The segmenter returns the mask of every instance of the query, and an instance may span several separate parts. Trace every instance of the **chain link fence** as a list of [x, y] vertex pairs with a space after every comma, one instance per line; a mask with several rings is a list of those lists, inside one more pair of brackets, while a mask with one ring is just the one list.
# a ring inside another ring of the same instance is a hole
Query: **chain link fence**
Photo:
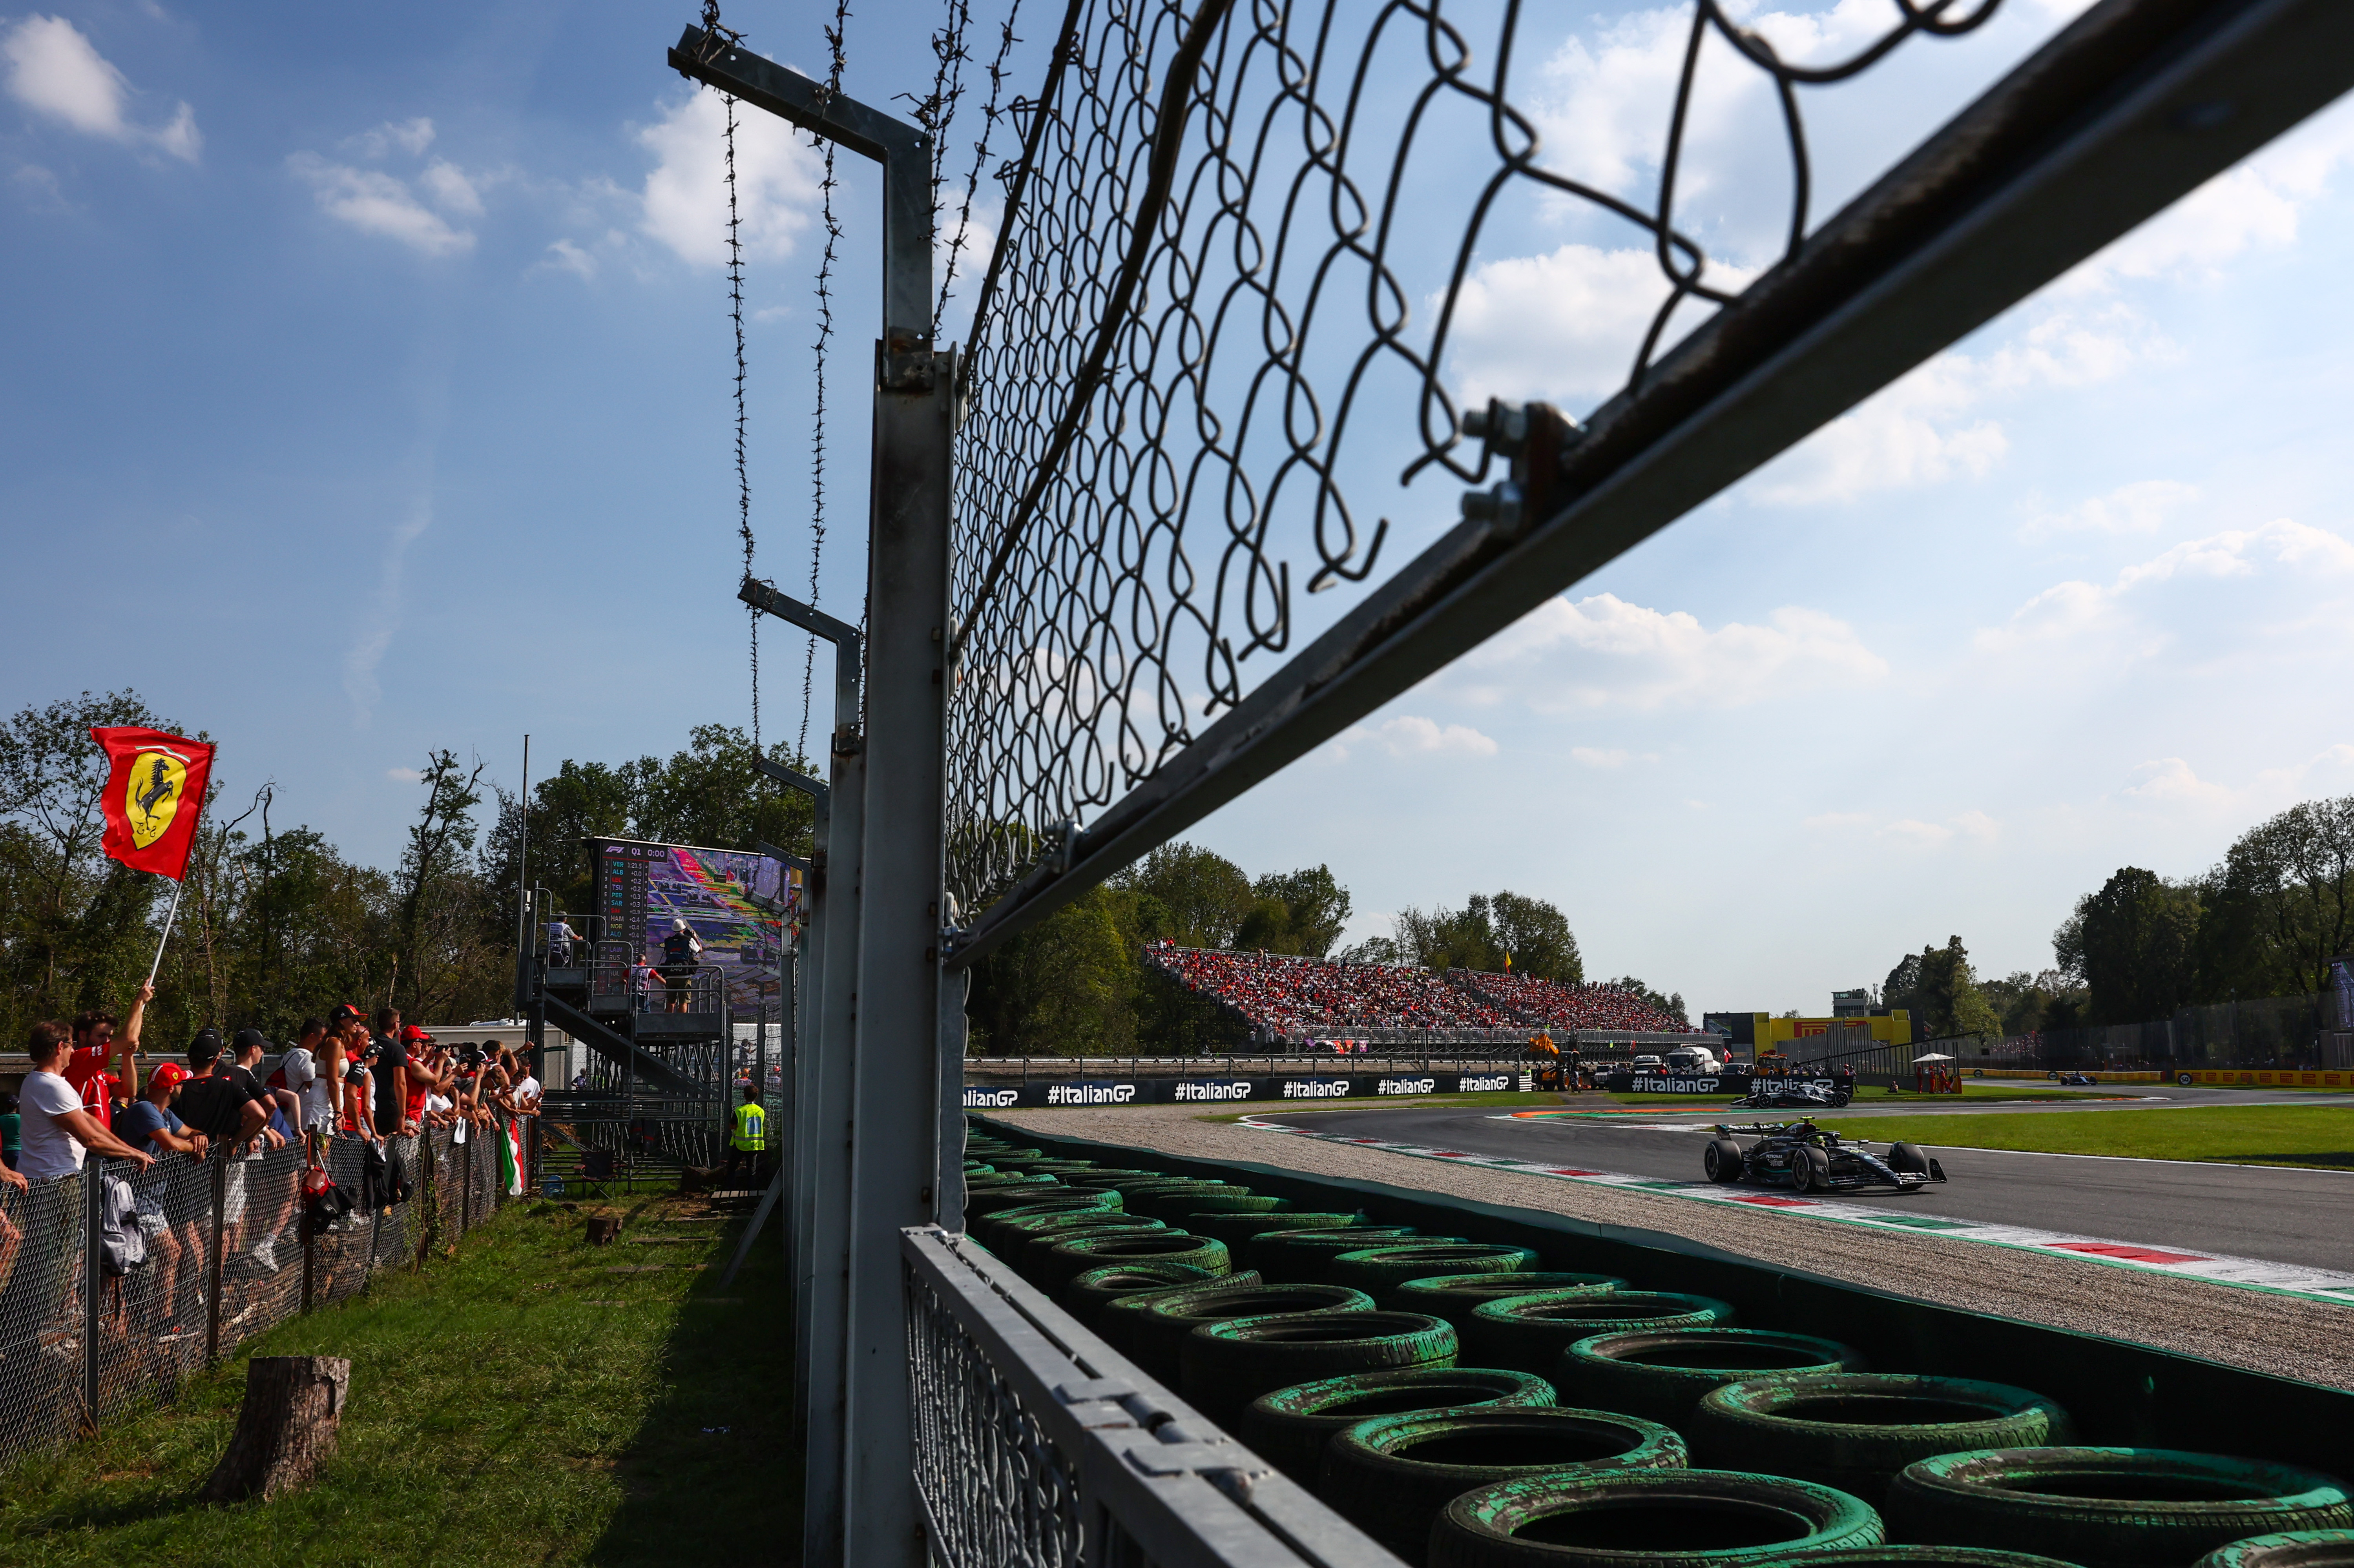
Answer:
[[539, 1140], [535, 1118], [491, 1129], [440, 1128], [385, 1141], [379, 1152], [356, 1136], [328, 1141], [321, 1170], [354, 1206], [332, 1220], [305, 1194], [309, 1162], [300, 1144], [247, 1157], [165, 1155], [143, 1172], [125, 1160], [90, 1157], [78, 1174], [0, 1189], [0, 1468], [75, 1439], [139, 1405], [171, 1399], [186, 1380], [255, 1336], [303, 1311], [351, 1298], [382, 1270], [413, 1266], [532, 1188]]

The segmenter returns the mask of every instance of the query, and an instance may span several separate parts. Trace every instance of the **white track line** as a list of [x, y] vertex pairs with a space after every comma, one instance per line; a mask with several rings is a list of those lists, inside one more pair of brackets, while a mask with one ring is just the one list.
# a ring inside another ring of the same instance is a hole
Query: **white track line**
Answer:
[[1995, 1245], [2105, 1265], [2324, 1301], [2354, 1306], [2354, 1274], [1938, 1215], [1905, 1215], [1866, 1205], [1708, 1182], [1686, 1183], [1580, 1167], [1545, 1163], [1285, 1126], [1246, 1115], [1239, 1124], [1261, 1130], [1424, 1159], [1579, 1184], [1638, 1190], [1666, 1196], [1914, 1234]]

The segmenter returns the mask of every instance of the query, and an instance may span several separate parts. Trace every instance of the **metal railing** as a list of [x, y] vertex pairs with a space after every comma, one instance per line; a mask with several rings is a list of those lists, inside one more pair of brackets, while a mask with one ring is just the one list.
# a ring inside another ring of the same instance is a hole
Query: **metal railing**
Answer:
[[[250, 1157], [165, 1155], [143, 1172], [127, 1160], [89, 1157], [80, 1173], [0, 1189], [0, 1468], [90, 1433], [143, 1404], [171, 1399], [188, 1378], [288, 1318], [361, 1294], [378, 1271], [419, 1265], [429, 1251], [487, 1218], [519, 1191], [527, 1193], [538, 1139], [535, 1118], [521, 1118], [522, 1162], [502, 1163], [499, 1130], [457, 1141], [451, 1128], [387, 1140], [387, 1173], [396, 1163], [408, 1187], [398, 1203], [380, 1183], [364, 1181], [366, 1144], [357, 1137], [334, 1139], [324, 1152], [327, 1176], [355, 1201], [353, 1211], [314, 1234], [304, 1188], [307, 1157], [299, 1143]], [[107, 1188], [125, 1188], [144, 1260], [117, 1273], [105, 1263]]]
[[902, 1231], [915, 1478], [930, 1558], [946, 1568], [990, 1568], [1147, 1563], [1168, 1568], [1291, 1568], [1321, 1563], [1384, 1568], [1399, 1561], [1113, 1351], [982, 1248], [934, 1226]]

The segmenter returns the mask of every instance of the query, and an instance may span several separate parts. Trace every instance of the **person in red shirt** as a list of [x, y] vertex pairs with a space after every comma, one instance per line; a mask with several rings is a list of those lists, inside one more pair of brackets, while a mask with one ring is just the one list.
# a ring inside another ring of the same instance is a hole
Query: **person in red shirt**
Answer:
[[128, 1104], [124, 1085], [137, 1083], [136, 1057], [145, 1006], [154, 994], [152, 983], [143, 985], [118, 1035], [114, 1014], [101, 1008], [86, 1011], [72, 1020], [73, 1047], [60, 1074], [81, 1097], [84, 1109], [101, 1127], [111, 1129], [113, 1101], [120, 1098]]

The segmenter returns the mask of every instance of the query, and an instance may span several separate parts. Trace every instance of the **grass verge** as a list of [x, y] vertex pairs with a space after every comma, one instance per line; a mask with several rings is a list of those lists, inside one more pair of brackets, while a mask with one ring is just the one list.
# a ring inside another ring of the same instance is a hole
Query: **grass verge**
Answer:
[[[122, 1418], [99, 1436], [0, 1474], [0, 1560], [16, 1568], [103, 1563], [625, 1564], [705, 1561], [781, 1562], [798, 1555], [800, 1467], [792, 1446], [790, 1348], [779, 1234], [773, 1223], [724, 1298], [714, 1291], [738, 1228], [695, 1199], [644, 1196], [631, 1202], [620, 1242], [593, 1249], [582, 1239], [588, 1210], [539, 1202], [504, 1212], [422, 1273], [380, 1275], [364, 1298], [280, 1325], [186, 1389], [176, 1403]], [[310, 1489], [276, 1500], [208, 1509], [193, 1499], [227, 1445], [243, 1393], [246, 1358], [259, 1353], [348, 1356], [354, 1366], [337, 1455]]]
[[1907, 1140], [1935, 1148], [1967, 1148], [2156, 1159], [2354, 1169], [2354, 1107], [2314, 1106], [2115, 1109], [2107, 1113], [2062, 1116], [2050, 1114], [1887, 1117], [1850, 1119], [1823, 1118], [1823, 1125], [1870, 1140]]

